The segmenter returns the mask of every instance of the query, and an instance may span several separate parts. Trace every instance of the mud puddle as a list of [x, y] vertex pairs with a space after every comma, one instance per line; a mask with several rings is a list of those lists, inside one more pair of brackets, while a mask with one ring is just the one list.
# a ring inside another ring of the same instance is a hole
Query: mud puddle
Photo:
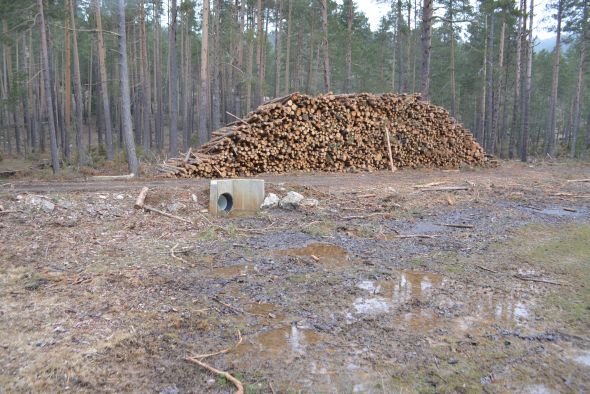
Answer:
[[343, 248], [336, 245], [324, 243], [313, 243], [303, 247], [280, 250], [275, 252], [277, 255], [284, 256], [305, 258], [309, 258], [327, 268], [343, 268], [349, 266], [351, 263], [349, 259], [348, 252]]

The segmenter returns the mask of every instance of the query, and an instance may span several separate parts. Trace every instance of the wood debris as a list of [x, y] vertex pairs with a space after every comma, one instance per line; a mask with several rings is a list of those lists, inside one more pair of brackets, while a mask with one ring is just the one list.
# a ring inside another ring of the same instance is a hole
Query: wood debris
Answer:
[[329, 94], [312, 97], [297, 92], [262, 105], [245, 117], [234, 122], [213, 133], [214, 138], [196, 150], [192, 149], [178, 158], [171, 158], [158, 167], [163, 176], [176, 177], [224, 177], [247, 176], [265, 172], [280, 173], [299, 170], [310, 171], [314, 170], [338, 172], [360, 170], [395, 169], [399, 167], [456, 167], [462, 165], [481, 165], [486, 163], [486, 156], [469, 131], [450, 117], [447, 111], [420, 99], [420, 95], [394, 94]]

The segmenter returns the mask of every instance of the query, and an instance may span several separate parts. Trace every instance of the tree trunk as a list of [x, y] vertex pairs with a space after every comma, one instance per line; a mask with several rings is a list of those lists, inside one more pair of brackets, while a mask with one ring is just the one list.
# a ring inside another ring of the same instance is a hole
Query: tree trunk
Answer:
[[51, 155], [53, 174], [57, 173], [59, 170], [59, 162], [57, 146], [55, 122], [53, 110], [53, 105], [50, 75], [49, 60], [47, 45], [46, 27], [43, 6], [43, 0], [38, 0], [40, 19], [41, 46], [43, 58], [43, 77], [45, 85], [45, 92], [48, 120], [48, 125], [50, 132], [50, 137]]
[[105, 136], [107, 160], [113, 160], [114, 156], [113, 141], [112, 122], [110, 110], [110, 103], [108, 91], [108, 81], [107, 77], [104, 40], [102, 30], [102, 25], [100, 4], [100, 0], [94, 0], [95, 16], [97, 31], [97, 47], [99, 71], [99, 81], [102, 103], [102, 107], [105, 131]]
[[429, 89], [430, 81], [430, 65], [431, 51], [432, 29], [433, 0], [424, 0], [423, 6], [422, 27], [422, 54], [421, 77], [421, 94], [423, 100], [430, 100], [430, 95]]
[[554, 56], [552, 76], [552, 82], [551, 95], [549, 103], [549, 114], [548, 123], [545, 135], [544, 153], [553, 156], [555, 152], [555, 139], [556, 117], [557, 96], [558, 92], [559, 77], [560, 59], [561, 55], [560, 51], [561, 43], [561, 28], [563, 4], [563, 0], [558, 0], [557, 9], [557, 18], [556, 41], [554, 52]]
[[[64, 87], [65, 93], [64, 102], [64, 122], [65, 126], [64, 130], [66, 136], [65, 140], [69, 142], [69, 136], [71, 129], [71, 116], [72, 98], [71, 75], [71, 29], [70, 18], [66, 17], [65, 20], [65, 36], [64, 40], [65, 48], [64, 77]], [[68, 163], [70, 160], [70, 154], [69, 143], [64, 143], [64, 154]], [[65, 9], [66, 15], [69, 15], [70, 9], [70, 2], [75, 0], [65, 0]]]
[[532, 79], [532, 66], [533, 48], [534, 44], [533, 39], [533, 22], [534, 0], [530, 0], [530, 2], [528, 40], [526, 50], [527, 59], [526, 72], [526, 77], [524, 89], [525, 91], [523, 97], [523, 111], [521, 125], [520, 159], [523, 163], [527, 161], [528, 149], [528, 139], [530, 124], [529, 113], [531, 97]]
[[203, 145], [207, 140], [208, 131], [207, 126], [208, 98], [208, 83], [207, 85], [208, 77], [208, 38], [209, 16], [209, 0], [203, 0], [202, 33], [201, 56], [200, 83], [199, 114], [199, 127], [198, 131], [199, 141], [199, 145]]
[[151, 119], [152, 115], [151, 106], [151, 96], [150, 77], [147, 46], [147, 37], [145, 29], [145, 17], [144, 0], [140, 0], [139, 5], [139, 20], [141, 61], [140, 66], [141, 91], [143, 120], [143, 136], [142, 140], [144, 153], [147, 153], [151, 147], [151, 137], [152, 133], [151, 126]]
[[155, 136], [157, 149], [161, 152], [164, 147], [163, 113], [164, 112], [163, 103], [163, 95], [161, 59], [161, 45], [160, 8], [161, 4], [160, 0], [154, 0], [154, 48], [153, 52], [154, 56], [154, 79], [155, 91], [156, 111], [154, 123], [155, 123]]
[[290, 91], [291, 87], [290, 72], [290, 60], [291, 38], [292, 11], [292, 0], [288, 0], [288, 6], [287, 29], [286, 53], [285, 62], [285, 71], [284, 94], [287, 95]]
[[322, 22], [323, 40], [322, 44], [323, 50], [323, 71], [324, 93], [328, 93], [330, 90], [330, 69], [329, 54], [328, 31], [328, 7], [327, 0], [321, 0], [322, 16]]
[[453, 17], [453, 0], [449, 0], [449, 29], [450, 51], [450, 78], [451, 100], [450, 113], [452, 117], [456, 117], [456, 92], [455, 69], [455, 43]]
[[262, 0], [257, 0], [257, 37], [256, 60], [257, 75], [256, 94], [254, 100], [254, 106], [258, 106], [262, 103], [263, 91], [264, 78], [263, 63], [263, 19], [262, 4]]
[[275, 13], [275, 74], [274, 78], [275, 86], [274, 97], [279, 97], [280, 93], [280, 82], [281, 60], [281, 46], [282, 24], [282, 0], [277, 0], [277, 3]]
[[403, 41], [404, 22], [402, 12], [402, 0], [397, 0], [397, 15], [396, 19], [397, 29], [396, 28], [397, 34], [398, 62], [399, 63], [398, 80], [398, 87], [400, 92], [405, 92], [408, 90], [407, 81], [407, 61], [404, 61], [404, 50]]
[[252, 16], [249, 23], [250, 24], [248, 38], [248, 47], [247, 58], [246, 75], [247, 77], [246, 90], [245, 113], [250, 112], [252, 105], [252, 89], [254, 54], [254, 34], [253, 36], [254, 28], [254, 22]]
[[[220, 22], [221, 4], [220, 0], [215, 0], [215, 9], [213, 23], [214, 34], [213, 35], [213, 59], [211, 69], [213, 76], [212, 80], [211, 121], [211, 130], [218, 130], [221, 123], [220, 114], [221, 116], [220, 103], [221, 99], [220, 82], [221, 62], [219, 56], [221, 51], [220, 46], [222, 41], [219, 39], [220, 31]], [[208, 133], [208, 138], [211, 138], [211, 132]]]
[[588, 11], [588, 4], [589, 0], [583, 0], [583, 9], [582, 32], [579, 53], [578, 70], [573, 117], [572, 138], [570, 149], [570, 157], [576, 157], [576, 148], [578, 135], [580, 127], [580, 119], [581, 115], [580, 112], [581, 102], [583, 95], [584, 81], [585, 55], [587, 35]]
[[136, 154], [131, 113], [131, 106], [127, 52], [125, 13], [125, 0], [118, 0], [118, 21], [120, 73], [121, 105], [122, 132], [127, 153], [129, 172], [134, 174], [139, 175], [139, 165]]
[[349, 93], [352, 89], [352, 30], [354, 13], [353, 12], [353, 0], [347, 0], [346, 8], [348, 12], [347, 15], [347, 29], [346, 68], [346, 77], [345, 81], [344, 92]]
[[493, 62], [494, 50], [494, 14], [492, 10], [490, 14], [487, 18], [488, 20], [487, 28], [486, 61], [486, 96], [485, 119], [485, 132], [484, 147], [490, 154], [494, 154], [492, 147], [493, 133], [492, 127], [494, 107], [493, 87], [494, 81], [494, 66]]
[[80, 67], [75, 20], [74, 5], [74, 0], [70, 0], [70, 25], [72, 29], [73, 56], [74, 76], [74, 92], [76, 104], [76, 144], [78, 156], [78, 163], [83, 166], [86, 162], [86, 156], [82, 141], [83, 129], [83, 115], [84, 111], [83, 100], [83, 93], [82, 89]]
[[524, 11], [524, 0], [520, 0], [520, 4], [519, 8], [520, 12], [518, 19], [518, 30], [516, 42], [515, 76], [514, 81], [514, 98], [509, 147], [509, 158], [512, 159], [515, 157], [515, 153], [517, 142], [519, 110], [520, 97], [521, 93], [521, 68], [522, 46], [522, 37], [524, 33], [523, 24], [524, 17], [522, 16]]
[[[497, 83], [494, 92], [494, 102], [492, 118], [490, 154], [496, 154], [498, 139], [498, 120], [500, 109], [505, 111], [504, 102], [501, 103], [500, 96], [503, 91], [504, 78], [505, 70], [504, 71], [505, 33], [506, 27], [505, 16], [503, 15], [498, 48], [499, 53], [498, 58], [498, 71], [495, 75]], [[499, 107], [502, 103], [502, 108]]]
[[169, 152], [170, 156], [174, 157], [178, 154], [177, 141], [178, 106], [178, 76], [177, 55], [176, 40], [177, 18], [177, 5], [176, 0], [171, 0], [171, 6], [169, 27], [168, 31], [169, 35], [169, 90], [169, 115], [170, 119], [169, 124], [169, 145], [170, 143]]

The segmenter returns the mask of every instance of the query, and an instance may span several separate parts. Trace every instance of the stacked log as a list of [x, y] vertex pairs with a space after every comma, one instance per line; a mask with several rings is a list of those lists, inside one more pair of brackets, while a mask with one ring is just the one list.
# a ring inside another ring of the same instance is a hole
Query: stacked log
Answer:
[[419, 95], [393, 94], [374, 95], [369, 93], [336, 95], [329, 94], [312, 97], [298, 93], [294, 93], [288, 96], [273, 100], [262, 105], [242, 119], [232, 123], [212, 133], [214, 138], [196, 150], [191, 149], [181, 157], [170, 159], [159, 167], [164, 176], [185, 177], [224, 177], [249, 176], [260, 173], [281, 173], [301, 170], [306, 171], [330, 171], [335, 172], [386, 169], [391, 166], [388, 150], [390, 146], [394, 167], [457, 167], [461, 165], [482, 165], [486, 159], [484, 152], [467, 129], [457, 122], [442, 108], [421, 100]]

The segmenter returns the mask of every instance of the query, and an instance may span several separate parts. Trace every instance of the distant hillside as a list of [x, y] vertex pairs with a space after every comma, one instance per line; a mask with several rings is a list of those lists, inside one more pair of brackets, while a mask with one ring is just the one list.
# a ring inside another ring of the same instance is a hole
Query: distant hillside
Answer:
[[[553, 51], [555, 46], [556, 40], [556, 36], [555, 36], [541, 40], [537, 40], [536, 43], [535, 48], [535, 52], [540, 52], [543, 50], [545, 50], [549, 52]], [[565, 37], [568, 37], [566, 35], [562, 35], [561, 41], [562, 45], [562, 51], [567, 51], [569, 47], [569, 44], [565, 44], [563, 41]]]

